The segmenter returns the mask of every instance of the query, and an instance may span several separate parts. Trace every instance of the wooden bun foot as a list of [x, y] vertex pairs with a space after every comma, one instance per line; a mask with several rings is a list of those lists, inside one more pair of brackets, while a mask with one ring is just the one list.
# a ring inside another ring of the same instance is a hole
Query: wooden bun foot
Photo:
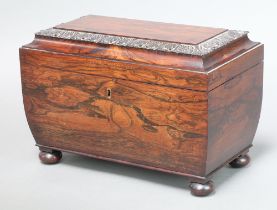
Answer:
[[206, 196], [210, 194], [212, 191], [213, 193], [214, 188], [213, 183], [214, 182], [210, 181], [204, 184], [193, 182], [191, 182], [189, 186], [191, 191], [191, 195], [192, 194], [196, 196]]
[[241, 155], [229, 163], [231, 167], [236, 168], [240, 168], [245, 166], [249, 164], [250, 160], [250, 159], [249, 155], [245, 154], [246, 155]]
[[62, 157], [62, 153], [59, 151], [54, 150], [50, 152], [42, 151], [40, 151], [39, 156], [40, 159], [42, 163], [47, 164], [54, 164], [58, 163], [61, 159]]

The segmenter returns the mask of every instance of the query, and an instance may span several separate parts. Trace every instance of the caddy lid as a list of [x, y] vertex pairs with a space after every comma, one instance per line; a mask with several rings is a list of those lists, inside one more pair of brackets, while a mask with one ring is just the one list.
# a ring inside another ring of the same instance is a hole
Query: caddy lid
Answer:
[[204, 56], [213, 52], [247, 35], [247, 31], [229, 30], [219, 28], [215, 28], [196, 26], [156, 22], [118, 18], [91, 15], [82, 17], [76, 20], [58, 25], [56, 27], [41, 31], [35, 34], [39, 37], [46, 37], [84, 42], [96, 43], [110, 45], [115, 45], [125, 47], [144, 49], [156, 51], [165, 52], [188, 55]]
[[[263, 61], [263, 44], [249, 40], [246, 31], [232, 30], [217, 28], [165, 23], [109, 17], [89, 15], [36, 33], [35, 38], [33, 42], [22, 47], [27, 51], [36, 51], [47, 53], [53, 58], [58, 56], [76, 60], [78, 58], [93, 65], [102, 66], [94, 69], [88, 73], [94, 74], [151, 83], [204, 91], [211, 90], [250, 68]], [[110, 76], [111, 72], [107, 73], [103, 63], [108, 63], [112, 62], [114, 74]], [[82, 71], [75, 68], [74, 71]], [[118, 67], [124, 65], [123, 69]]]

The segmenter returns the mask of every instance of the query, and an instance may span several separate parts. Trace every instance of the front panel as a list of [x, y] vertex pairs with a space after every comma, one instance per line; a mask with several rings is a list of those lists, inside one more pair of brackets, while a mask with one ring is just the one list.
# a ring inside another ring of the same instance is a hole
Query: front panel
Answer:
[[[146, 166], [187, 174], [199, 175], [203, 174], [206, 152], [207, 126], [207, 92], [185, 90], [118, 79], [70, 72], [65, 68], [58, 70], [51, 67], [51, 63], [40, 63], [30, 55], [21, 60], [24, 102], [29, 124], [35, 139], [39, 145], [47, 146], [81, 153], [109, 158], [118, 161], [124, 161]], [[73, 68], [77, 63], [68, 63], [68, 68]]]

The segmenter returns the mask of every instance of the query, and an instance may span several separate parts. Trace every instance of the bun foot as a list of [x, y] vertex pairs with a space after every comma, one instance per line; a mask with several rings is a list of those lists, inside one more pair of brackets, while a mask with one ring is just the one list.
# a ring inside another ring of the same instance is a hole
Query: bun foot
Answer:
[[59, 151], [54, 150], [50, 152], [42, 151], [40, 151], [39, 155], [39, 159], [40, 159], [42, 163], [47, 164], [54, 164], [58, 163], [61, 159], [62, 157], [62, 153]]
[[189, 186], [191, 191], [191, 195], [192, 194], [196, 196], [206, 196], [210, 194], [212, 191], [213, 193], [214, 188], [213, 183], [214, 182], [210, 181], [204, 184], [193, 182], [191, 182]]
[[240, 168], [245, 166], [249, 164], [250, 160], [250, 159], [249, 155], [245, 154], [246, 155], [241, 155], [229, 163], [231, 167], [236, 168]]

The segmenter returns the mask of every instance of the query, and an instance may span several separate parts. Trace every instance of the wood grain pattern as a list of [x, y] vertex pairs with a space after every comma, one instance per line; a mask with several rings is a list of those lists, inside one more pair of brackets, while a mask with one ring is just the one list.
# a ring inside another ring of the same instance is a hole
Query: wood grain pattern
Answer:
[[[23, 48], [24, 52], [22, 56], [34, 63], [39, 63], [36, 65], [46, 65], [49, 67], [61, 70], [66, 69], [70, 71], [96, 75], [142, 82], [189, 89], [203, 91], [211, 90], [240, 73], [255, 65], [259, 61], [263, 59], [263, 45], [258, 45], [252, 49], [245, 51], [247, 48], [242, 51], [242, 48], [237, 48], [231, 52], [235, 53], [232, 55], [227, 51], [221, 52], [223, 57], [229, 57], [238, 54], [236, 61], [232, 62], [229, 61], [227, 64], [221, 67], [215, 67], [217, 70], [212, 69], [210, 72], [202, 73], [195, 71], [169, 67], [159, 66], [153, 64], [149, 65], [146, 65], [140, 62], [129, 62], [117, 60], [102, 59], [94, 57], [80, 56], [82, 47], [75, 45], [69, 48], [61, 48], [67, 45], [67, 44], [62, 45], [57, 48], [55, 53], [51, 52], [51, 50], [55, 50], [53, 42], [46, 41], [46, 43], [40, 41], [32, 44], [34, 44], [33, 48]], [[196, 58], [191, 58], [189, 63], [194, 63], [195, 69], [199, 62]], [[75, 56], [64, 54], [70, 50], [73, 51], [76, 49], [76, 55]], [[43, 51], [35, 49], [40, 46]], [[135, 57], [139, 57], [135, 54], [131, 54]], [[60, 49], [64, 49], [61, 54]], [[178, 60], [172, 59], [173, 62]], [[58, 45], [62, 44], [60, 41]], [[220, 60], [224, 60], [221, 57]], [[218, 55], [213, 55], [218, 57]]]
[[244, 73], [225, 83], [221, 86], [209, 92], [208, 96], [209, 118], [208, 144], [206, 174], [210, 173], [227, 160], [242, 150], [251, 145], [258, 125], [260, 115], [262, 98], [263, 63], [259, 63]]
[[[34, 41], [20, 49], [20, 56], [23, 96], [26, 116], [33, 135], [44, 156], [51, 151], [67, 151], [89, 156], [187, 176], [193, 181], [202, 184], [197, 186], [205, 186], [213, 173], [227, 163], [235, 159], [241, 154], [245, 155], [252, 143], [258, 123], [261, 109], [263, 65], [263, 45], [252, 41], [245, 37], [206, 56], [190, 56], [99, 44], [41, 38], [36, 37]], [[143, 38], [191, 43], [197, 43], [216, 34], [221, 33], [223, 29], [214, 29], [146, 22], [141, 21], [114, 19], [93, 16], [57, 26], [63, 28], [104, 33], [114, 31], [115, 35], [133, 36]], [[129, 29], [126, 24], [134, 24]]]
[[[257, 124], [258, 116], [245, 122], [250, 127], [245, 134], [238, 132], [237, 136], [248, 136], [244, 143], [238, 143], [224, 155], [220, 153], [214, 156], [214, 148], [225, 148], [232, 142], [231, 138], [217, 127], [224, 124], [216, 124], [218, 119], [225, 118], [229, 124], [224, 129], [237, 128], [227, 120], [232, 117], [222, 115], [232, 101], [232, 96], [239, 96], [238, 92], [247, 94], [242, 90], [248, 91], [255, 83], [247, 76], [237, 76], [225, 84], [234, 83], [234, 90], [223, 85], [207, 93], [208, 84], [204, 83], [215, 74], [221, 75], [219, 81], [211, 80], [210, 87], [220, 84], [230, 77], [228, 73], [232, 69], [237, 73], [236, 69], [240, 66], [244, 69], [263, 57], [263, 45], [258, 47], [216, 70], [209, 75], [170, 69], [165, 69], [158, 66], [151, 66], [134, 63], [127, 63], [94, 58], [88, 58], [23, 48], [20, 52], [21, 56], [21, 61], [24, 101], [28, 120], [34, 136], [38, 144], [88, 154], [92, 154], [118, 160], [174, 172], [204, 177], [245, 147], [253, 138]], [[237, 100], [238, 105], [246, 108], [237, 111], [241, 118], [248, 117], [246, 109], [255, 110], [259, 114], [259, 107], [252, 107], [253, 99], [247, 97], [248, 109], [244, 103]], [[189, 87], [198, 91], [167, 87], [169, 86]], [[213, 111], [213, 106], [225, 105], [221, 111]], [[142, 82], [161, 84], [162, 86], [143, 84]], [[107, 95], [108, 88], [112, 91], [111, 100]], [[248, 70], [240, 75], [248, 75], [250, 71]], [[223, 101], [217, 102], [222, 95]], [[261, 79], [260, 75], [250, 74], [255, 76]], [[131, 82], [132, 79], [141, 82]], [[144, 140], [151, 140], [145, 144]], [[104, 127], [108, 132], [103, 132]], [[262, 98], [256, 98], [257, 102]], [[183, 78], [179, 75], [184, 73]]]
[[52, 39], [48, 39], [36, 38], [33, 42], [25, 46], [25, 47], [33, 49], [38, 49], [53, 52], [64, 53], [79, 56], [94, 57], [114, 60], [121, 61], [136, 62], [146, 64], [164, 66], [172, 68], [179, 68], [192, 70], [201, 69], [203, 68], [203, 63], [201, 58], [196, 56], [189, 56], [190, 59], [186, 59], [188, 56], [180, 55], [176, 54], [151, 51], [142, 49], [122, 47], [110, 45], [104, 45], [93, 43], [85, 43], [65, 40], [61, 42], [62, 41]]
[[265, 47], [262, 44], [258, 45], [254, 48], [238, 56], [231, 62], [229, 62], [215, 69], [213, 69], [209, 72], [208, 73], [209, 78], [207, 79], [209, 80], [208, 85], [209, 86], [208, 90], [211, 90], [221, 85], [227, 81], [246, 71], [250, 69], [254, 66], [259, 62], [263, 60], [264, 48]]
[[208, 76], [205, 74], [201, 74], [193, 72], [174, 69], [170, 69], [163, 67], [130, 62], [122, 62], [114, 60], [109, 60], [90, 57], [73, 56], [64, 54], [47, 52], [48, 51], [41, 51], [23, 48], [20, 59], [27, 63], [38, 66], [42, 66], [59, 70], [64, 71], [64, 70], [68, 71], [107, 77], [149, 83], [175, 87], [179, 87], [204, 91], [207, 89]]
[[[84, 43], [75, 41], [47, 39], [37, 38], [31, 43], [23, 47], [26, 48], [42, 50], [79, 56], [103, 58], [111, 60], [124, 61], [135, 63], [148, 64], [153, 65], [164, 66], [168, 68], [177, 68], [185, 71], [206, 72], [234, 58], [258, 45], [258, 43], [250, 41], [247, 37], [243, 38], [205, 57], [185, 55], [179, 55], [174, 53], [170, 53], [155, 51], [109, 45], [90, 43]], [[228, 74], [232, 74], [231, 70]]]
[[148, 21], [137, 20], [122, 18], [108, 17], [92, 15], [88, 15], [75, 20], [56, 26], [56, 28], [73, 30], [91, 32], [107, 34], [123, 36], [129, 37], [133, 37], [151, 39], [164, 41], [186, 43], [193, 44], [197, 44], [206, 40], [216, 35], [225, 31], [227, 29], [205, 27], [184, 25], [181, 24], [163, 23]]
[[[184, 90], [179, 89], [139, 83], [123, 80], [94, 76], [62, 71], [30, 64], [24, 57], [22, 61], [22, 76], [25, 108], [29, 124], [33, 134], [38, 144], [86, 153], [99, 155], [125, 161], [129, 161], [140, 164], [148, 165], [180, 172], [198, 175], [203, 174], [206, 141], [207, 135], [207, 94], [204, 92]], [[111, 98], [107, 98], [107, 89], [111, 89]]]

